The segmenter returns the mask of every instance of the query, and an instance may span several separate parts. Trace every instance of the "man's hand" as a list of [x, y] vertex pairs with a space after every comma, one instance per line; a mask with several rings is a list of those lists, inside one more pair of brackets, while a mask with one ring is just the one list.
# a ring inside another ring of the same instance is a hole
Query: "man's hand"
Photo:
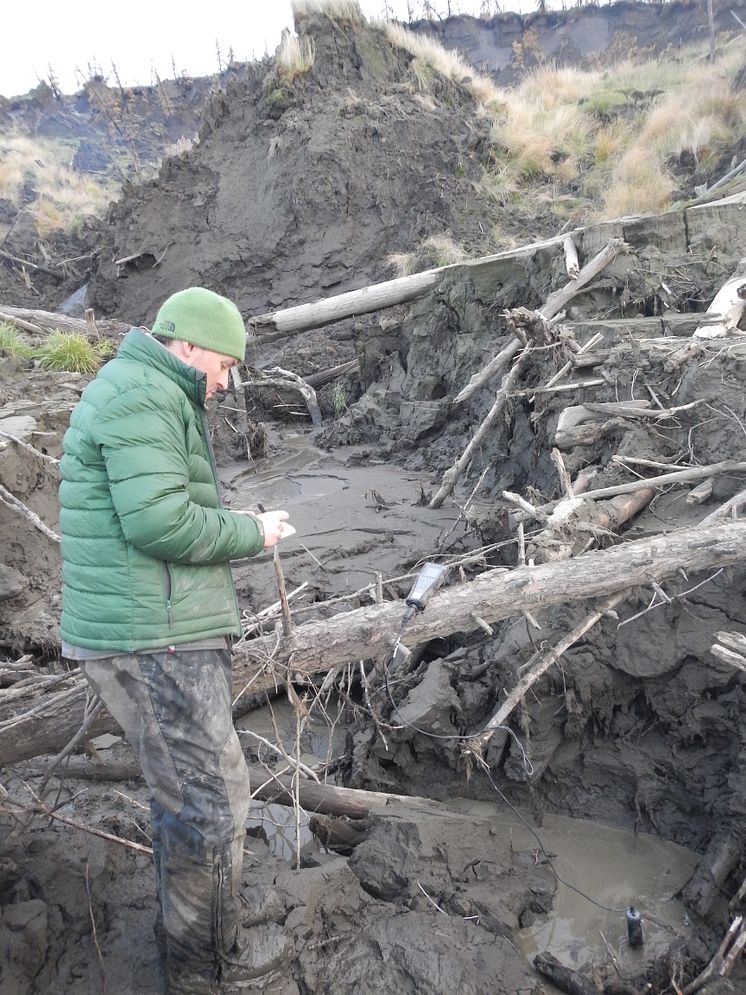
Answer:
[[289, 517], [289, 513], [283, 510], [260, 513], [256, 516], [262, 524], [265, 539], [264, 544], [265, 549], [275, 546], [280, 539], [285, 535], [286, 528], [285, 523]]

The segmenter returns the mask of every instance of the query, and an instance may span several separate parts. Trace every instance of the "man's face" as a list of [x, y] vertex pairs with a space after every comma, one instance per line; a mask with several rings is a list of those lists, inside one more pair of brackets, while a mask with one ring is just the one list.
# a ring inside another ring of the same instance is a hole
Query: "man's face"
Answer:
[[185, 364], [206, 373], [206, 399], [210, 399], [216, 390], [226, 390], [228, 385], [229, 370], [238, 363], [234, 357], [223, 355], [186, 342], [176, 342], [175, 345], [182, 348], [174, 349]]

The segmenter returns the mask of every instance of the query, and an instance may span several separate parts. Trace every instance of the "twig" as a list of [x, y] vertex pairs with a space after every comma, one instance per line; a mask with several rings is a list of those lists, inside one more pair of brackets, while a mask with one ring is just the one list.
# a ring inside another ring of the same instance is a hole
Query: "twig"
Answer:
[[370, 697], [370, 691], [369, 684], [362, 659], [358, 664], [361, 677], [361, 681], [363, 688], [364, 699], [373, 721], [384, 745], [386, 752], [389, 752], [388, 744], [379, 719], [373, 707]]
[[625, 590], [606, 599], [578, 625], [550, 650], [540, 655], [538, 659], [524, 675], [487, 723], [481, 732], [466, 742], [463, 749], [465, 753], [481, 756], [486, 745], [496, 729], [504, 726], [505, 722], [515, 708], [523, 699], [528, 691], [545, 672], [576, 642], [623, 599], [629, 595], [629, 591]]
[[0, 430], [0, 437], [6, 438], [22, 448], [28, 451], [43, 461], [58, 465], [60, 461], [55, 458], [43, 453], [30, 444], [14, 435], [3, 430]]
[[85, 737], [103, 707], [103, 702], [93, 693], [86, 704], [82, 726], [58, 755], [54, 758], [38, 788], [39, 795], [43, 796], [46, 787], [54, 771], [73, 751], [76, 747]]
[[90, 886], [89, 877], [89, 860], [87, 857], [85, 868], [85, 880], [89, 911], [92, 928], [92, 934], [100, 965], [102, 974], [102, 987], [103, 995], [106, 995], [107, 989], [107, 978], [102, 955], [98, 940], [96, 923], [93, 910]]
[[67, 826], [112, 842], [146, 855], [152, 856], [153, 851], [151, 847], [147, 847], [106, 832], [86, 826], [74, 820], [69, 819], [49, 809], [45, 804], [34, 792], [27, 783], [23, 782], [25, 787], [36, 803], [36, 808], [15, 803], [22, 812], [37, 812], [45, 815]]
[[540, 507], [535, 506], [519, 495], [513, 492], [507, 491], [502, 491], [502, 497], [511, 503], [516, 505], [537, 520], [543, 522], [548, 521], [548, 515]]
[[558, 472], [561, 488], [567, 498], [571, 500], [575, 497], [570, 476], [567, 470], [561, 453], [559, 449], [555, 447], [551, 450], [550, 457]]
[[54, 542], [59, 543], [60, 537], [45, 525], [40, 518], [0, 483], [0, 501], [8, 507], [24, 517], [37, 529]]
[[617, 629], [638, 619], [650, 611], [663, 605], [672, 603], [675, 600], [680, 600], [716, 578], [719, 574], [723, 572], [723, 568], [721, 568], [704, 580], [688, 590], [675, 594], [673, 598], [669, 597], [663, 593], [663, 597], [656, 602], [656, 597], [659, 597], [658, 590], [653, 588], [654, 592], [653, 597], [646, 608], [624, 620], [618, 623]]
[[281, 565], [278, 545], [276, 543], [273, 553], [273, 560], [277, 581], [280, 600], [282, 608], [283, 622], [283, 632], [285, 636], [289, 636], [292, 630], [292, 624], [284, 577]]
[[319, 779], [316, 773], [307, 765], [293, 759], [280, 744], [280, 740], [279, 731], [275, 730], [277, 735], [278, 743], [276, 744], [251, 730], [247, 729], [240, 729], [238, 732], [240, 736], [247, 735], [255, 739], [283, 758], [292, 770], [302, 772], [306, 777], [319, 783]]
[[375, 602], [378, 604], [382, 604], [384, 599], [383, 594], [383, 575], [381, 571], [376, 571], [375, 576]]
[[500, 388], [497, 392], [494, 403], [478, 428], [464, 451], [451, 468], [444, 473], [441, 486], [428, 505], [430, 509], [440, 508], [447, 497], [453, 492], [456, 482], [470, 463], [474, 453], [493, 423], [505, 408], [513, 387], [518, 378], [522, 373], [528, 361], [532, 346], [527, 344], [517, 358], [511, 369], [504, 377]]
[[529, 388], [522, 390], [514, 391], [509, 394], [510, 398], [523, 397], [532, 397], [538, 394], [546, 394], [578, 390], [589, 387], [603, 386], [607, 381], [601, 378], [597, 378], [591, 380], [583, 381], [579, 381], [567, 384], [562, 384], [550, 387], [541, 387]]
[[548, 380], [544, 387], [545, 390], [554, 387], [558, 382], [576, 363], [578, 357], [587, 353], [604, 338], [600, 333], [595, 333], [588, 342], [579, 349], [570, 360]]

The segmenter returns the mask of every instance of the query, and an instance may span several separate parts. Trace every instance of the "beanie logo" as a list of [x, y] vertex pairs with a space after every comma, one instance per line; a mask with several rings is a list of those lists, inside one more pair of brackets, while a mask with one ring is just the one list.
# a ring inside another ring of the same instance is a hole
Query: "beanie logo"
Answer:
[[168, 334], [173, 334], [176, 329], [175, 323], [171, 321], [162, 319], [156, 326], [156, 332], [162, 332]]

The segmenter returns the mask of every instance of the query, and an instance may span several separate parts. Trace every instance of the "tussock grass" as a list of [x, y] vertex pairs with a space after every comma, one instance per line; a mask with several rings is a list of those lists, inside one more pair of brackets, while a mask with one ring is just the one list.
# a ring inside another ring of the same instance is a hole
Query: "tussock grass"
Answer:
[[396, 253], [389, 255], [386, 259], [386, 265], [395, 277], [402, 277], [429, 269], [455, 264], [468, 258], [466, 251], [447, 234], [432, 235], [422, 241], [414, 252], [406, 253]]
[[700, 58], [697, 50], [687, 50], [672, 57], [639, 64], [628, 61], [601, 72], [546, 65], [538, 68], [513, 90], [497, 89], [487, 108], [492, 120], [493, 153], [482, 186], [500, 204], [506, 204], [517, 190], [551, 201], [559, 186], [572, 184], [581, 201], [575, 216], [576, 221], [661, 210], [670, 207], [676, 184], [670, 169], [683, 151], [691, 152], [697, 163], [706, 162], [740, 140], [746, 128], [746, 103], [729, 87], [746, 53], [745, 41], [729, 46], [714, 65]]
[[365, 22], [365, 18], [357, 0], [291, 0], [291, 8], [294, 16], [307, 16], [315, 13], [325, 15], [338, 21], [352, 24]]
[[52, 371], [62, 371], [84, 373], [94, 373], [113, 350], [107, 339], [94, 344], [79, 332], [66, 332], [58, 329], [51, 332], [40, 347], [33, 352], [39, 360], [42, 368]]
[[0, 153], [0, 196], [8, 200], [15, 206], [21, 207], [23, 189], [27, 184], [37, 191], [37, 198], [28, 208], [35, 219], [40, 236], [44, 237], [55, 229], [70, 229], [86, 215], [103, 213], [111, 197], [110, 189], [89, 176], [78, 173], [71, 168], [72, 151], [70, 145], [42, 138], [34, 138], [14, 132], [2, 134], [2, 149]]
[[284, 40], [277, 57], [277, 75], [290, 82], [311, 71], [315, 61], [315, 44], [313, 38], [306, 36], [299, 38], [294, 35], [289, 35]]
[[461, 83], [472, 95], [479, 105], [487, 106], [497, 99], [497, 89], [491, 79], [478, 73], [456, 52], [444, 48], [438, 40], [424, 34], [416, 34], [398, 24], [391, 22], [385, 22], [383, 29], [391, 45], [409, 52], [414, 58], [412, 70], [421, 89], [425, 91], [430, 73], [434, 72], [455, 83]]
[[13, 357], [21, 359], [30, 358], [33, 353], [33, 349], [31, 345], [12, 323], [5, 322], [0, 322], [0, 351]]

